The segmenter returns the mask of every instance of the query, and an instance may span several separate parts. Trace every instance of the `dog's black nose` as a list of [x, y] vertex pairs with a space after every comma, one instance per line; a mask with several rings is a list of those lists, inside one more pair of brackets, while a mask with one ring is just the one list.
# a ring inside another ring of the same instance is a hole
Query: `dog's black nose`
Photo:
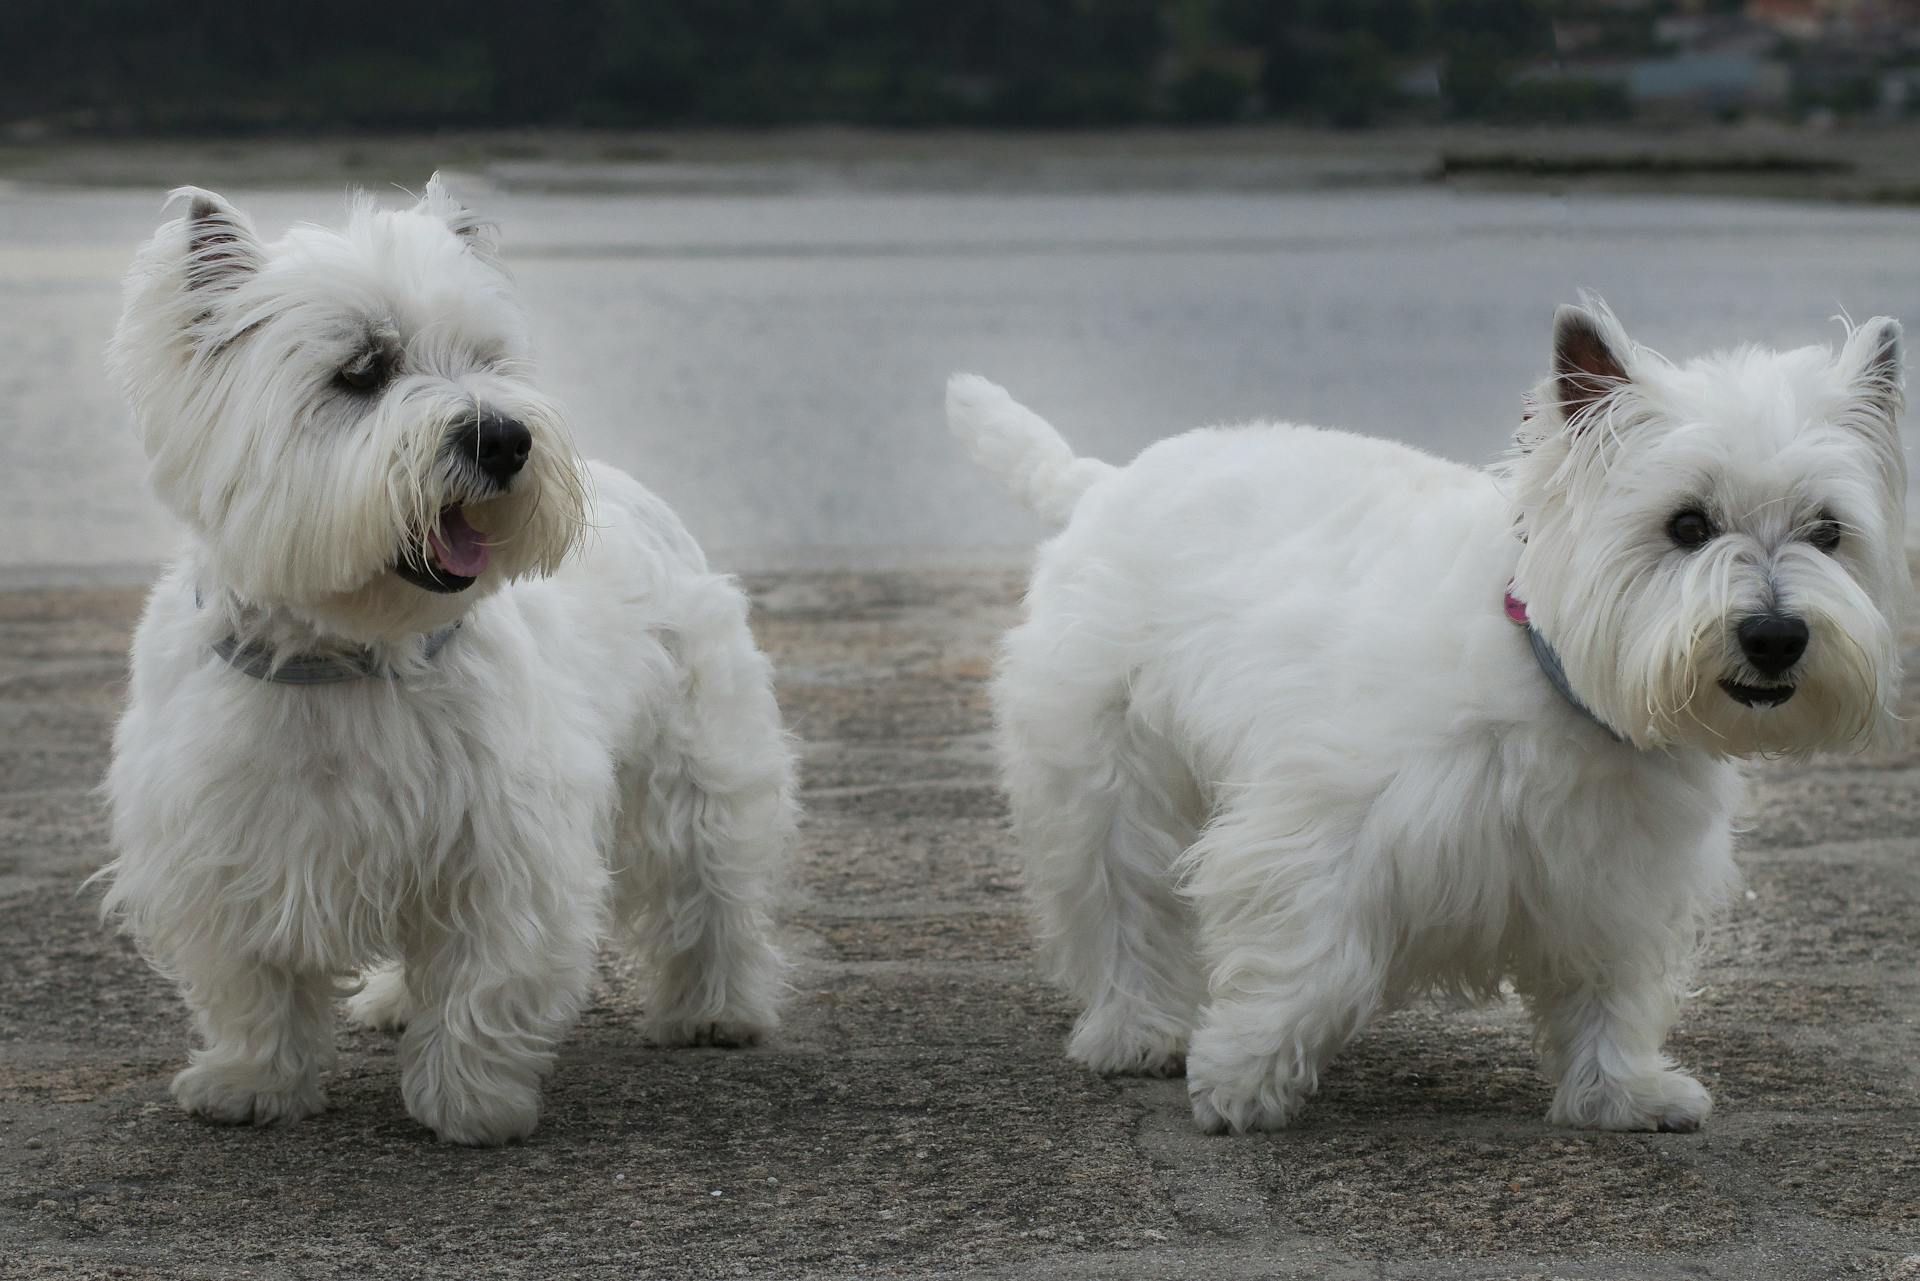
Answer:
[[484, 409], [461, 424], [454, 437], [453, 448], [459, 455], [470, 459], [490, 478], [503, 485], [523, 468], [532, 448], [531, 432], [520, 422]]
[[1738, 625], [1737, 634], [1743, 654], [1753, 667], [1767, 676], [1779, 676], [1793, 666], [1803, 654], [1809, 641], [1809, 630], [1804, 620], [1796, 616], [1781, 614], [1749, 616]]

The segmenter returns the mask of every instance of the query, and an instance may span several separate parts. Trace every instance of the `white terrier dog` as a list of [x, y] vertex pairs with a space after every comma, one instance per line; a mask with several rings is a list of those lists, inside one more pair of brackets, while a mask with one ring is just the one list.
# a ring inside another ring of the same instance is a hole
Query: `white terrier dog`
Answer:
[[651, 963], [650, 1026], [662, 1043], [748, 1043], [775, 1026], [784, 966], [769, 939], [769, 885], [795, 825], [793, 760], [740, 590], [713, 572], [670, 509], [625, 474], [578, 460], [561, 412], [532, 379], [523, 317], [484, 224], [447, 197], [436, 177], [415, 209], [389, 212], [358, 201], [343, 232], [302, 225], [270, 246], [218, 195], [183, 188], [186, 217], [165, 224], [137, 256], [109, 357], [145, 440], [155, 492], [190, 531], [190, 545], [155, 587], [134, 641], [130, 695], [108, 780], [116, 850], [106, 902], [158, 969], [178, 982], [204, 1041], [172, 1088], [186, 1110], [223, 1122], [290, 1122], [322, 1108], [336, 979], [376, 966], [351, 1010], [366, 1025], [401, 1027], [402, 1090], [409, 1112], [447, 1141], [493, 1145], [528, 1135], [539, 1116], [539, 1083], [589, 989], [608, 899], [626, 940]]
[[1729, 828], [1740, 786], [1733, 757], [1856, 745], [1884, 726], [1899, 683], [1896, 619], [1907, 583], [1897, 323], [1879, 318], [1851, 330], [1841, 352], [1738, 350], [1677, 367], [1630, 340], [1602, 304], [1558, 314], [1552, 370], [1510, 464], [1489, 473], [1387, 442], [1282, 423], [1196, 431], [1153, 445], [1125, 469], [1075, 457], [1053, 429], [982, 378], [952, 379], [947, 414], [978, 460], [1063, 531], [1041, 550], [1022, 624], [1007, 637], [995, 689], [1005, 773], [1046, 954], [1083, 1007], [1068, 1052], [1101, 1072], [1185, 1073], [1196, 1123], [1211, 1132], [1282, 1128], [1298, 1113], [1329, 1059], [1380, 1010], [1423, 990], [1492, 998], [1509, 979], [1530, 1005], [1545, 1068], [1558, 1084], [1548, 1119], [1581, 1128], [1692, 1130], [1710, 1112], [1709, 1094], [1660, 1052], [1703, 920], [1735, 880]]

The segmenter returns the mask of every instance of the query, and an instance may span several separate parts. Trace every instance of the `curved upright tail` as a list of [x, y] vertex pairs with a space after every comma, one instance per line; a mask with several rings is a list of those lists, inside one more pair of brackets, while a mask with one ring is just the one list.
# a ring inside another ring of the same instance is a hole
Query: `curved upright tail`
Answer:
[[1003, 388], [975, 374], [955, 374], [947, 383], [946, 410], [950, 429], [966, 444], [973, 459], [994, 475], [1025, 505], [1052, 524], [1065, 525], [1083, 493], [1115, 468], [1096, 459], [1076, 457], [1065, 440], [1050, 424], [1012, 398]]

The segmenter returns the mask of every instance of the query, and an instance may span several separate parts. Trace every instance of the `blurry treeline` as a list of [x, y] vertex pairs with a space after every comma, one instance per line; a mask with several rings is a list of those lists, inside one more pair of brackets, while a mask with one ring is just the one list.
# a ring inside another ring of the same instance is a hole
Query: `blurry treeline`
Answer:
[[1551, 14], [1580, 5], [1534, 0], [337, 0], [315, 3], [188, 0], [7, 0], [0, 66], [0, 121], [74, 131], [235, 132], [286, 129], [552, 125], [617, 126], [839, 122], [904, 126], [959, 125], [1046, 126], [1281, 117], [1359, 124], [1405, 105], [1399, 82], [1409, 75], [1438, 75], [1437, 110], [1468, 116], [1502, 111], [1513, 67], [1552, 48]]

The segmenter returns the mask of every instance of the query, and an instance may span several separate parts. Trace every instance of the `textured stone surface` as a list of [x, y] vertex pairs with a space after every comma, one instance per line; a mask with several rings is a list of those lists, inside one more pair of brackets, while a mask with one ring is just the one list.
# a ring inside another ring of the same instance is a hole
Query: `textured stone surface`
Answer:
[[1899, 746], [1862, 761], [1761, 766], [1743, 859], [1749, 885], [1716, 932], [1672, 1051], [1714, 1089], [1719, 1110], [1700, 1135], [1591, 1135], [1550, 1130], [1521, 1010], [1410, 1008], [1381, 1019], [1329, 1070], [1321, 1096], [1291, 1132], [1227, 1141], [1191, 1129], [1180, 1081], [1102, 1081], [1067, 1064], [1059, 1051], [1073, 1012], [1035, 971], [1021, 918], [1020, 878], [994, 785], [985, 683], [993, 639], [1014, 613], [1015, 576], [952, 573], [788, 576], [755, 582], [758, 633], [781, 667], [783, 706], [806, 743], [809, 824], [787, 891], [783, 930], [799, 965], [785, 1029], [764, 1049], [661, 1051], [643, 1040], [633, 963], [609, 953], [594, 1003], [561, 1054], [539, 1133], [518, 1148], [481, 1153], [439, 1146], [403, 1112], [392, 1040], [342, 1028], [329, 1112], [285, 1131], [222, 1130], [182, 1118], [164, 1095], [188, 1042], [178, 1004], [125, 943], [100, 930], [81, 880], [105, 858], [105, 822], [91, 790], [103, 770], [137, 592], [75, 589], [0, 594], [0, 1278], [718, 1277], [1417, 1278], [1920, 1278], [1920, 840], [1920, 758]]

